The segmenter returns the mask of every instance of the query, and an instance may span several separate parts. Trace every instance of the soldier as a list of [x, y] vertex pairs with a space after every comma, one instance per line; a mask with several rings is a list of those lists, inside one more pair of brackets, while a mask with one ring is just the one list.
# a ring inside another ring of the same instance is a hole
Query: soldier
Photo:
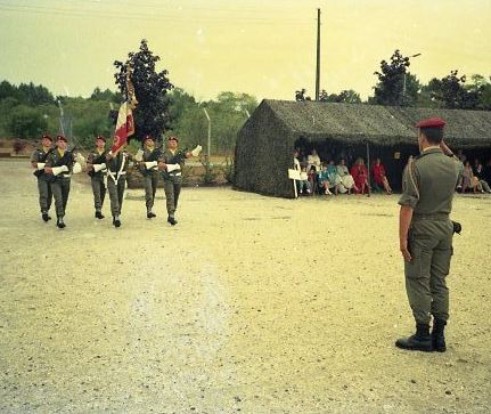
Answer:
[[95, 211], [95, 218], [100, 219], [104, 219], [105, 217], [102, 213], [102, 208], [104, 203], [106, 191], [106, 157], [107, 153], [105, 149], [106, 139], [102, 136], [97, 136], [95, 144], [96, 148], [88, 155], [87, 162], [87, 171], [91, 179], [91, 185], [93, 194]]
[[[420, 155], [408, 163], [403, 173], [403, 193], [399, 199], [400, 209], [400, 221], [399, 225], [400, 249], [404, 259], [406, 288], [410, 306], [416, 322], [416, 333], [408, 338], [398, 339], [395, 346], [404, 349], [411, 350], [444, 352], [446, 348], [444, 333], [445, 326], [449, 317], [449, 293], [446, 283], [446, 277], [449, 273], [452, 248], [453, 224], [449, 217], [452, 206], [452, 200], [458, 177], [458, 160], [443, 140], [443, 129], [445, 122], [439, 118], [430, 118], [417, 123]], [[433, 329], [430, 335], [430, 323], [433, 315]]]
[[149, 135], [144, 138], [144, 145], [142, 159], [139, 163], [140, 170], [143, 176], [144, 182], [147, 217], [149, 219], [155, 218], [156, 214], [152, 211], [154, 204], [155, 196], [157, 188], [159, 173], [157, 166], [157, 164], [160, 154], [159, 149], [155, 147], [155, 141], [153, 137]]
[[124, 146], [116, 154], [108, 153], [106, 157], [107, 173], [107, 189], [110, 197], [111, 211], [113, 219], [112, 224], [118, 229], [121, 225], [121, 213], [126, 183], [126, 173], [130, 162], [132, 158], [130, 154], [124, 151]]
[[39, 193], [39, 202], [41, 211], [42, 219], [46, 222], [50, 220], [49, 211], [52, 201], [52, 193], [48, 177], [44, 172], [45, 163], [49, 153], [52, 149], [52, 138], [46, 134], [41, 137], [41, 147], [37, 149], [32, 153], [31, 160], [31, 164], [34, 169], [34, 174], [37, 178], [38, 189]]
[[71, 181], [71, 177], [73, 170], [73, 166], [75, 162], [73, 152], [67, 150], [67, 139], [62, 135], [57, 135], [56, 146], [57, 148], [50, 152], [46, 160], [44, 171], [48, 175], [50, 182], [51, 190], [55, 200], [56, 213], [57, 217], [57, 227], [61, 229], [65, 228], [64, 218], [70, 190]]
[[166, 207], [168, 215], [167, 222], [173, 226], [177, 224], [177, 220], [175, 218], [175, 212], [177, 208], [182, 182], [182, 169], [184, 165], [185, 159], [191, 156], [198, 156], [201, 150], [201, 146], [198, 145], [192, 152], [180, 151], [178, 148], [179, 139], [175, 136], [170, 136], [168, 139], [167, 148], [161, 155], [159, 158], [158, 169], [163, 171], [164, 185], [164, 190], [166, 198]]

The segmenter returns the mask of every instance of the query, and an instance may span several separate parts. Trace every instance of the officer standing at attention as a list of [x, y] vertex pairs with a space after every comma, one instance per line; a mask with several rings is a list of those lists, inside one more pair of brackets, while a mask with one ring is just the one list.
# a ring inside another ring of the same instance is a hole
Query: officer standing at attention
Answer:
[[147, 134], [144, 139], [144, 145], [142, 159], [139, 163], [140, 170], [143, 176], [144, 182], [145, 195], [147, 214], [147, 218], [150, 219], [157, 217], [153, 210], [154, 202], [156, 193], [159, 175], [157, 164], [160, 155], [160, 151], [155, 146], [155, 141], [153, 137]]
[[177, 207], [182, 184], [182, 169], [184, 165], [185, 159], [191, 156], [198, 156], [201, 150], [201, 146], [199, 145], [190, 152], [180, 151], [178, 148], [179, 139], [175, 136], [171, 136], [168, 138], [167, 149], [160, 155], [158, 166], [159, 170], [163, 171], [164, 185], [164, 190], [166, 198], [166, 207], [168, 215], [167, 222], [173, 226], [177, 224], [177, 220], [175, 218], [175, 212]]
[[57, 227], [61, 229], [65, 228], [64, 217], [70, 191], [71, 177], [75, 161], [73, 153], [67, 150], [67, 139], [62, 135], [58, 135], [56, 143], [57, 148], [49, 153], [45, 165], [45, 173], [49, 175], [51, 190], [55, 200], [56, 213], [57, 217]]
[[96, 147], [93, 151], [89, 153], [87, 160], [87, 170], [88, 174], [91, 178], [91, 185], [93, 194], [95, 211], [95, 218], [100, 219], [104, 219], [105, 217], [102, 213], [102, 208], [104, 203], [106, 192], [106, 157], [107, 153], [105, 149], [106, 141], [105, 137], [101, 136], [97, 136], [95, 143]]
[[52, 138], [46, 134], [41, 137], [41, 147], [37, 149], [33, 152], [30, 160], [31, 164], [34, 169], [34, 174], [37, 178], [38, 189], [39, 193], [39, 201], [42, 217], [42, 219], [46, 222], [50, 220], [49, 211], [52, 201], [52, 194], [48, 178], [44, 171], [45, 163], [49, 153], [52, 149]]
[[[399, 200], [400, 208], [399, 234], [400, 238], [400, 250], [404, 259], [406, 288], [409, 303], [416, 322], [416, 333], [408, 338], [398, 339], [395, 343], [397, 347], [408, 350], [433, 351], [445, 352], [446, 348], [444, 333], [445, 326], [449, 317], [449, 293], [446, 283], [446, 277], [449, 273], [452, 251], [453, 223], [449, 217], [452, 207], [452, 201], [458, 177], [458, 160], [442, 139], [445, 121], [439, 118], [431, 118], [420, 121], [417, 125], [420, 155], [406, 165], [403, 176], [403, 192]], [[430, 324], [433, 316], [433, 329], [430, 335]]]

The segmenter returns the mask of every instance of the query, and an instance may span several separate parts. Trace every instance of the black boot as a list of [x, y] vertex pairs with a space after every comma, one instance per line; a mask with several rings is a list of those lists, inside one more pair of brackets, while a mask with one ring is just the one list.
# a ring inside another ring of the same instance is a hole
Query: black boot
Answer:
[[65, 228], [66, 226], [62, 217], [58, 217], [60, 218], [57, 218], [57, 227], [61, 229]]
[[444, 332], [446, 321], [438, 319], [435, 319], [433, 329], [431, 334], [432, 340], [433, 349], [438, 352], [446, 352], [446, 345], [445, 341]]
[[96, 211], [95, 214], [95, 218], [99, 219], [103, 219], [106, 217], [100, 212], [102, 211]]
[[46, 222], [50, 220], [51, 218], [47, 212], [42, 212], [42, 218], [44, 222]]
[[416, 327], [417, 330], [415, 334], [407, 338], [402, 338], [397, 340], [395, 344], [398, 348], [409, 350], [416, 350], [420, 351], [429, 352], [433, 351], [432, 341], [432, 337], [429, 332], [429, 324], [417, 324]]
[[167, 222], [173, 226], [177, 224], [178, 223], [173, 216], [168, 216]]

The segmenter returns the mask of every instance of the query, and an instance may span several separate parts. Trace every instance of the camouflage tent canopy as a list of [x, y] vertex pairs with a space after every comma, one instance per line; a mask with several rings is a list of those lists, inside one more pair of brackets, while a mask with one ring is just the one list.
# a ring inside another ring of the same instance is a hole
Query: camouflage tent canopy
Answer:
[[415, 124], [421, 119], [436, 116], [446, 119], [445, 136], [448, 143], [453, 149], [462, 149], [465, 153], [478, 154], [483, 161], [491, 157], [491, 111], [452, 110], [428, 108], [393, 107], [357, 104], [328, 103], [311, 101], [301, 102], [269, 100], [263, 100], [239, 132], [237, 141], [235, 161], [235, 186], [240, 189], [266, 195], [294, 197], [292, 182], [288, 179], [287, 170], [292, 167], [293, 149], [297, 146], [302, 146], [308, 151], [315, 147], [323, 160], [342, 156], [349, 160], [361, 155], [366, 161], [368, 153], [370, 159], [381, 157], [389, 173], [389, 177], [395, 189], [400, 188], [400, 177], [408, 157], [418, 153]]

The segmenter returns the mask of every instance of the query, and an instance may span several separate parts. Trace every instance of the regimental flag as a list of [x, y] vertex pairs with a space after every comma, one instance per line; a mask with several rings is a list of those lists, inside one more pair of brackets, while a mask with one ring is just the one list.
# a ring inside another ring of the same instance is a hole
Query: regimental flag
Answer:
[[135, 133], [135, 127], [133, 115], [133, 109], [137, 106], [138, 102], [135, 94], [135, 90], [130, 78], [131, 76], [131, 68], [128, 68], [126, 76], [126, 81], [127, 99], [119, 108], [114, 137], [114, 142], [111, 151], [114, 155], [121, 147], [127, 143], [129, 137]]
[[111, 148], [111, 153], [116, 153], [121, 147], [127, 143], [129, 137], [135, 133], [135, 130], [133, 114], [130, 102], [124, 102], [120, 107], [118, 114], [114, 136], [114, 142]]

